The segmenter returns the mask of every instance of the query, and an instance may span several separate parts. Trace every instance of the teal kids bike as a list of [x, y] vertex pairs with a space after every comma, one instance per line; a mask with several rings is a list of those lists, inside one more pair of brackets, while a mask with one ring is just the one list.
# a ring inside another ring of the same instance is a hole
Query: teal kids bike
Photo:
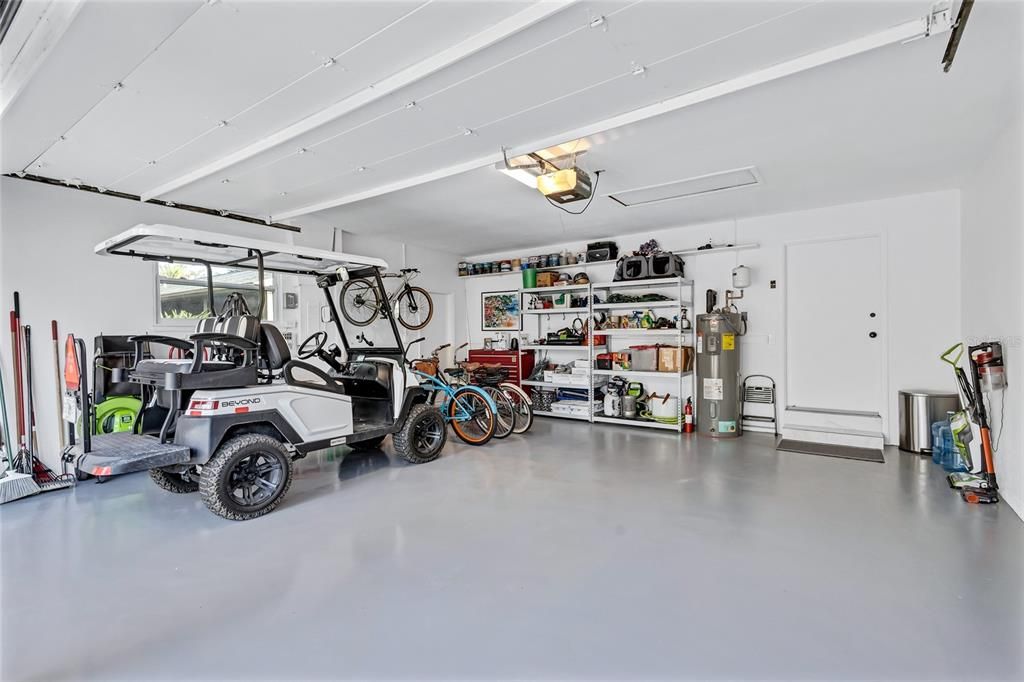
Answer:
[[435, 404], [440, 396], [442, 400], [441, 411], [446, 421], [461, 440], [471, 445], [482, 445], [490, 441], [495, 434], [497, 426], [496, 414], [498, 409], [493, 399], [480, 387], [469, 385], [456, 387], [448, 383], [443, 373], [439, 371], [438, 352], [448, 345], [436, 348], [431, 358], [410, 361], [411, 370], [421, 381], [421, 387], [431, 392], [430, 403]]

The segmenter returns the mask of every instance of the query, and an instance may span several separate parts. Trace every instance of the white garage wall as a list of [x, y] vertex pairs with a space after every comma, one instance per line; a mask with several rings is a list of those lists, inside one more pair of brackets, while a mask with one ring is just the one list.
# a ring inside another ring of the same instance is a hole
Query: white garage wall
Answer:
[[[960, 336], [959, 254], [960, 226], [959, 192], [952, 190], [812, 210], [616, 237], [621, 253], [630, 252], [647, 239], [656, 238], [664, 249], [677, 250], [697, 247], [711, 240], [716, 243], [760, 243], [760, 249], [685, 257], [687, 278], [694, 278], [698, 312], [703, 312], [704, 291], [709, 288], [719, 289], [719, 302], [724, 304], [724, 290], [730, 286], [730, 269], [741, 263], [753, 269], [753, 285], [746, 290], [740, 309], [749, 312], [749, 331], [744, 340], [742, 367], [744, 374], [763, 373], [775, 378], [780, 387], [780, 405], [786, 405], [784, 373], [784, 245], [804, 240], [879, 234], [884, 245], [888, 287], [886, 311], [880, 311], [888, 342], [888, 413], [883, 415], [888, 443], [898, 440], [896, 391], [905, 388], [932, 388], [953, 390], [952, 377], [937, 356]], [[480, 318], [480, 292], [517, 288], [522, 285], [519, 273], [506, 276], [466, 278], [467, 333], [475, 345], [481, 343]], [[573, 242], [512, 253], [488, 254], [466, 260], [483, 260], [582, 249], [583, 243]], [[593, 281], [610, 281], [614, 270], [611, 265], [589, 271]], [[828, 300], [821, 302], [822, 325], [827, 324], [831, 313]], [[778, 281], [776, 290], [768, 286], [772, 279]]]
[[[91, 354], [93, 336], [100, 334], [131, 334], [152, 331], [156, 322], [154, 264], [129, 259], [94, 256], [93, 249], [98, 242], [138, 223], [163, 223], [204, 230], [330, 248], [332, 229], [310, 217], [302, 220], [304, 232], [298, 235], [281, 230], [9, 178], [0, 179], [0, 309], [4, 314], [4, 331], [0, 336], [6, 394], [13, 397], [13, 377], [9, 375], [11, 358], [10, 339], [6, 321], [14, 290], [21, 292], [23, 321], [33, 327], [36, 410], [42, 459], [53, 468], [59, 465], [59, 459], [50, 331], [50, 319], [58, 320], [61, 340], [69, 331], [85, 339]], [[421, 280], [434, 289], [461, 293], [454, 255], [420, 249], [407, 262], [427, 271]], [[299, 340], [319, 323], [319, 292], [313, 287], [315, 305], [307, 306], [304, 299], [300, 311], [282, 311], [279, 327], [293, 330]], [[368, 240], [354, 239], [338, 248], [385, 257], [394, 268], [401, 267], [403, 244], [377, 239], [370, 248]], [[298, 278], [285, 278], [280, 291], [299, 291]], [[306, 308], [312, 308], [310, 314], [300, 319]]]
[[[964, 302], [962, 320], [964, 335], [970, 344], [992, 339], [1002, 341], [1008, 377], [1008, 388], [1003, 395], [992, 397], [990, 416], [994, 435], [1000, 435], [999, 448], [995, 456], [995, 467], [1004, 499], [1024, 519], [1024, 462], [1021, 457], [1024, 377], [1022, 343], [1024, 336], [1024, 302], [1021, 266], [1024, 261], [1024, 211], [1022, 191], [1024, 187], [1024, 125], [1018, 109], [1017, 117], [985, 153], [979, 166], [970, 173], [962, 191], [962, 262]], [[1000, 423], [1000, 413], [1005, 414], [1005, 424]], [[1001, 400], [1005, 400], [1005, 411], [1001, 410]]]

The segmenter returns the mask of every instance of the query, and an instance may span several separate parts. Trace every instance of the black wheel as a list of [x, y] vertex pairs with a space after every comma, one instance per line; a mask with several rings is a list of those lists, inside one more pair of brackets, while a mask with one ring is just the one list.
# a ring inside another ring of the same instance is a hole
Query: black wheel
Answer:
[[347, 321], [356, 326], [366, 326], [372, 323], [380, 313], [380, 302], [377, 290], [370, 280], [359, 278], [350, 280], [344, 284], [339, 295], [340, 310]]
[[385, 440], [386, 436], [380, 436], [373, 438], [356, 442], [348, 442], [347, 444], [351, 449], [359, 451], [377, 449], [382, 443]]
[[395, 303], [395, 312], [400, 323], [406, 328], [412, 330], [418, 330], [427, 326], [432, 319], [433, 309], [432, 298], [426, 290], [420, 287], [409, 287], [398, 296]]
[[153, 482], [162, 489], [170, 492], [180, 494], [193, 493], [199, 491], [199, 482], [191, 478], [185, 478], [182, 474], [169, 472], [159, 469], [150, 469], [149, 474]]
[[280, 441], [268, 435], [256, 433], [251, 433], [233, 437], [222, 444], [202, 470], [199, 489], [203, 500], [210, 511], [229, 520], [248, 520], [269, 513], [280, 503], [291, 484], [292, 464], [291, 456]]
[[447, 439], [447, 430], [444, 417], [439, 409], [426, 403], [413, 407], [401, 429], [392, 435], [392, 441], [396, 453], [410, 463], [424, 463], [438, 459]]

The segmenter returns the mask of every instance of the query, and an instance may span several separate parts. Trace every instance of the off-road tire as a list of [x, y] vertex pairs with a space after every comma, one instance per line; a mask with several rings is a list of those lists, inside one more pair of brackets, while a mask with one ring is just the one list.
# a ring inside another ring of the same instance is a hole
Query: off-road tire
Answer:
[[[447, 426], [443, 415], [438, 408], [427, 404], [421, 404], [413, 407], [410, 411], [401, 429], [392, 435], [392, 441], [395, 452], [407, 462], [417, 464], [433, 461], [439, 457], [447, 439]], [[419, 449], [417, 445], [418, 430], [429, 420], [433, 420], [440, 429], [439, 439], [430, 449], [424, 452]]]
[[150, 469], [149, 474], [153, 482], [159, 487], [164, 490], [172, 493], [181, 494], [193, 493], [199, 490], [199, 482], [192, 480], [186, 480], [179, 474], [165, 471], [161, 469]]
[[[271, 436], [259, 433], [246, 433], [232, 438], [220, 445], [210, 460], [203, 468], [200, 480], [199, 490], [204, 503], [211, 512], [229, 520], [249, 520], [266, 514], [274, 510], [284, 498], [292, 482], [292, 458], [282, 442]], [[247, 457], [259, 453], [276, 458], [283, 465], [283, 479], [273, 497], [257, 509], [242, 509], [226, 489], [232, 471], [237, 463]]]
[[346, 443], [352, 450], [363, 451], [377, 449], [383, 442], [386, 438], [386, 436], [380, 436], [360, 441]]

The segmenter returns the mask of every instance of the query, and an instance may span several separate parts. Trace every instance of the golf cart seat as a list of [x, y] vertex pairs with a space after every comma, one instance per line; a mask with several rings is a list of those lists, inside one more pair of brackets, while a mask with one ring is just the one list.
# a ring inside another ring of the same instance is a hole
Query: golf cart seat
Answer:
[[271, 374], [280, 371], [287, 385], [345, 394], [344, 387], [323, 370], [309, 363], [291, 358], [290, 350], [281, 332], [273, 324], [263, 324], [260, 331], [261, 339], [261, 356]]
[[[256, 358], [261, 326], [259, 319], [252, 315], [232, 315], [223, 317], [202, 319], [197, 323], [196, 332], [186, 340], [158, 335], [135, 336], [130, 339], [138, 348], [145, 343], [165, 345], [184, 356], [189, 353], [192, 357], [139, 360], [130, 375], [135, 382], [170, 388], [203, 388], [217, 386], [238, 386], [256, 383]], [[184, 378], [185, 375], [229, 373], [214, 380], [206, 378], [193, 380]]]

